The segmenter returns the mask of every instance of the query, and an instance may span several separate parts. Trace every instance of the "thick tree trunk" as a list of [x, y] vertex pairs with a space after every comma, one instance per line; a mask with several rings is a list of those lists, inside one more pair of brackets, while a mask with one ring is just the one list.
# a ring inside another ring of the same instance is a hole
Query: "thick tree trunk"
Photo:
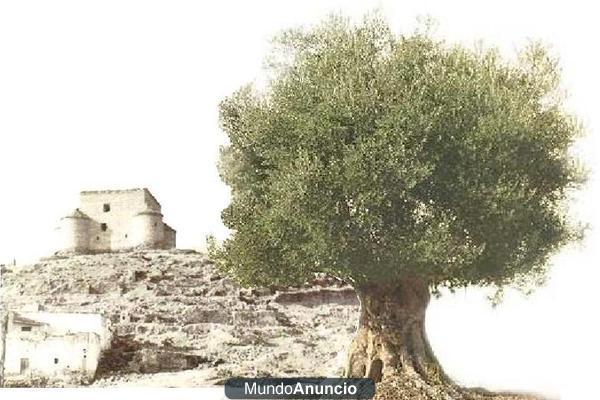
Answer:
[[361, 305], [361, 313], [358, 331], [350, 350], [346, 371], [347, 377], [369, 377], [379, 382], [388, 378], [416, 376], [430, 384], [450, 384], [450, 380], [445, 375], [434, 355], [425, 334], [425, 316], [430, 297], [428, 284], [418, 278], [406, 278], [394, 283], [365, 285], [356, 288]]
[[345, 373], [346, 377], [361, 377], [372, 378], [377, 384], [376, 400], [531, 400], [541, 398], [534, 396], [505, 393], [493, 393], [478, 389], [468, 389], [458, 386], [444, 373], [431, 348], [425, 333], [425, 315], [430, 299], [428, 283], [416, 277], [406, 278], [392, 283], [364, 285], [356, 288], [361, 305], [361, 313], [358, 331], [350, 349]]

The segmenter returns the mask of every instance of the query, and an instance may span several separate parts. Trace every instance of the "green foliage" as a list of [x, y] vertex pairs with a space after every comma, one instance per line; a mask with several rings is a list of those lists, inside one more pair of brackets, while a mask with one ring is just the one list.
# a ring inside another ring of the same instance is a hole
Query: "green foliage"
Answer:
[[222, 149], [220, 168], [222, 178], [232, 191], [232, 201], [221, 217], [234, 234], [220, 245], [213, 243], [211, 252], [218, 265], [247, 284], [290, 284], [303, 282], [315, 272], [326, 272], [353, 283], [394, 280], [408, 274], [420, 274], [435, 288], [476, 284], [501, 286], [512, 283], [536, 282], [543, 277], [549, 256], [561, 246], [579, 236], [579, 229], [568, 224], [564, 207], [568, 191], [583, 182], [583, 175], [567, 150], [580, 132], [579, 123], [563, 109], [557, 62], [537, 43], [524, 50], [515, 62], [505, 61], [495, 49], [470, 49], [436, 40], [427, 31], [397, 37], [383, 20], [373, 17], [356, 26], [342, 18], [333, 17], [312, 30], [290, 30], [278, 35], [270, 62], [271, 80], [264, 92], [245, 86], [220, 104], [220, 121], [231, 142]]

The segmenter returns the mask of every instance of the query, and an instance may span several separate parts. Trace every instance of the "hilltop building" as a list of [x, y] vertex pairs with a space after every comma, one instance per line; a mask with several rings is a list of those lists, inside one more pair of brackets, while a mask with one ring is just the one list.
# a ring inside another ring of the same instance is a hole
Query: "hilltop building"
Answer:
[[11, 380], [38, 378], [61, 379], [72, 377], [80, 377], [93, 378], [97, 367], [101, 352], [110, 347], [110, 334], [106, 322], [102, 316], [98, 314], [55, 313], [43, 312], [24, 313], [20, 312], [9, 312], [6, 337], [5, 358], [4, 366], [6, 379]]
[[163, 249], [174, 248], [176, 244], [176, 231], [164, 222], [160, 204], [147, 188], [137, 188], [137, 189], [117, 190], [85, 191], [80, 193], [80, 207], [61, 219], [58, 229], [59, 237], [59, 252], [90, 253], [129, 249], [138, 247]]

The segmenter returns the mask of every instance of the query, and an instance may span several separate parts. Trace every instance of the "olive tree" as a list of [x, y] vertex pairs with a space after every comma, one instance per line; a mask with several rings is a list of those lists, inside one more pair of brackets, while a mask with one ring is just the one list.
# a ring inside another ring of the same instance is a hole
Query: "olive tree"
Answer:
[[581, 170], [568, 149], [581, 131], [578, 121], [565, 110], [557, 61], [540, 44], [531, 44], [513, 58], [505, 58], [497, 49], [449, 44], [423, 29], [403, 36], [394, 34], [387, 23], [376, 16], [356, 25], [341, 17], [333, 17], [312, 28], [285, 31], [275, 38], [273, 55], [268, 59], [269, 79], [265, 87], [244, 86], [220, 103], [220, 122], [230, 142], [221, 149], [220, 176], [231, 189], [232, 201], [222, 214], [223, 221], [233, 232], [228, 239], [212, 248], [212, 256], [221, 268], [248, 285], [292, 285], [304, 282], [318, 272], [327, 273], [354, 285], [361, 304], [359, 330], [349, 352], [346, 376], [384, 379], [411, 376], [430, 382], [447, 382], [426, 338], [424, 324], [426, 311], [432, 292], [474, 285], [502, 288], [508, 285], [531, 288], [543, 281], [550, 256], [563, 245], [581, 236], [579, 227], [568, 220], [565, 206], [569, 191], [583, 182]]

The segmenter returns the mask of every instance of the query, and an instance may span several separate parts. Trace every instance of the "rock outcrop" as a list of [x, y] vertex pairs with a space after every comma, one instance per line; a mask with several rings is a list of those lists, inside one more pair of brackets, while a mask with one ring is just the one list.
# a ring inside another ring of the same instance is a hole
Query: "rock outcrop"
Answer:
[[113, 336], [112, 348], [103, 355], [94, 385], [105, 386], [125, 384], [171, 386], [198, 386], [219, 383], [231, 376], [331, 376], [341, 374], [346, 351], [353, 335], [358, 315], [358, 302], [352, 289], [330, 279], [317, 279], [302, 288], [254, 289], [242, 288], [220, 274], [203, 254], [179, 250], [149, 250], [131, 252], [49, 258], [27, 267], [4, 267], [2, 297], [7, 306], [16, 310], [36, 304], [45, 311], [101, 313], [109, 319]]

